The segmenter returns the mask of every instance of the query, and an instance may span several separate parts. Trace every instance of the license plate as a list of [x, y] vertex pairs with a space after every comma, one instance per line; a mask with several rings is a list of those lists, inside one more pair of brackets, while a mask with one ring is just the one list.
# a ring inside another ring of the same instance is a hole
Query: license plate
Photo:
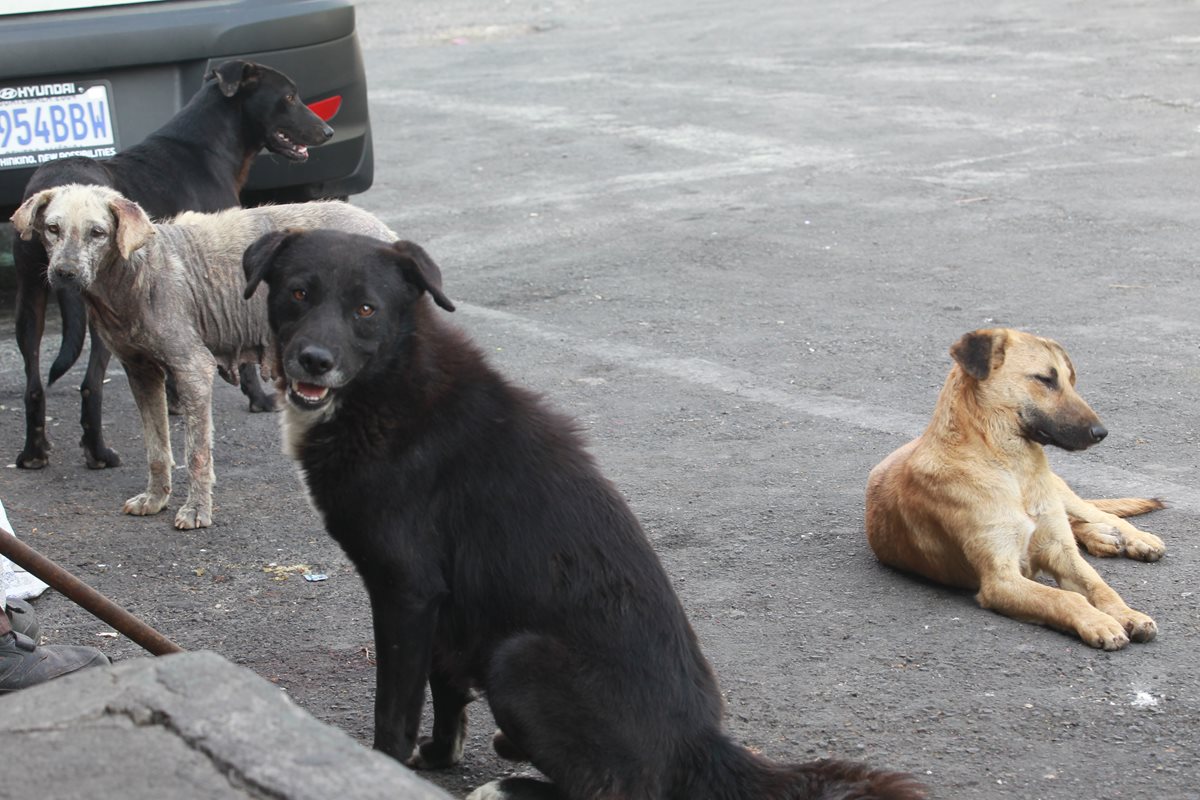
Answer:
[[0, 87], [0, 169], [29, 167], [68, 156], [77, 155], [99, 158], [115, 155], [118, 149], [112, 119], [110, 88], [105, 82], [64, 83]]

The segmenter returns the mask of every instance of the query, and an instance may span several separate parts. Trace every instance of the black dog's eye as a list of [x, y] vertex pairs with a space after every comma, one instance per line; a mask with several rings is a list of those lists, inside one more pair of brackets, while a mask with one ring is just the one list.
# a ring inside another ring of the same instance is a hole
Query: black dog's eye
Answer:
[[289, 94], [283, 99], [289, 104], [293, 104], [293, 105], [297, 102], [297, 98], [295, 94]]
[[297, 301], [305, 301], [307, 298], [307, 293], [305, 289], [301, 288], [297, 288], [292, 291], [293, 298]]
[[45, 226], [45, 230], [49, 233], [53, 235], [58, 235], [60, 231], [59, 225], [55, 223], [50, 223]]
[[363, 319], [373, 316], [376, 312], [375, 306], [363, 303], [355, 310], [355, 314], [358, 318]]

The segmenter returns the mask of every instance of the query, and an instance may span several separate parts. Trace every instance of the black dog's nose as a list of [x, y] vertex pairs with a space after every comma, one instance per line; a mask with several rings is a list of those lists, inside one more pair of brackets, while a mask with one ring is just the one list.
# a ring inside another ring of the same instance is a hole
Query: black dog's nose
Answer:
[[1090, 427], [1089, 431], [1093, 441], [1093, 443], [1098, 443], [1104, 439], [1107, 436], [1108, 432], [1104, 426], [1100, 424], [1095, 424]]
[[334, 134], [334, 131], [332, 127], [327, 124], [323, 128], [322, 134], [325, 140], [331, 139]]
[[318, 345], [308, 345], [301, 350], [297, 358], [302, 367], [313, 376], [322, 375], [330, 371], [334, 365], [334, 358], [332, 353], [325, 348]]

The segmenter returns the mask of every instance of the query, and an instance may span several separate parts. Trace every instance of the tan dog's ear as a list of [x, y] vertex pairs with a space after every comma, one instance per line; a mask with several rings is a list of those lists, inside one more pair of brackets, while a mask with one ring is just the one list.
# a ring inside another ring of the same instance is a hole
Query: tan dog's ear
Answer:
[[1003, 365], [1007, 335], [1004, 330], [987, 329], [974, 331], [966, 334], [950, 348], [950, 354], [966, 374], [980, 381], [985, 380], [993, 370]]
[[145, 245], [154, 234], [155, 230], [148, 216], [138, 204], [122, 196], [116, 197], [109, 201], [109, 207], [116, 222], [116, 242], [122, 259], [128, 259], [133, 252]]
[[1051, 340], [1047, 340], [1055, 352], [1062, 358], [1066, 365], [1068, 374], [1067, 379], [1071, 386], [1076, 386], [1076, 372], [1073, 363], [1064, 348], [1057, 342]]
[[31, 239], [35, 231], [40, 228], [44, 211], [56, 192], [56, 188], [49, 188], [36, 193], [24, 201], [11, 218], [13, 224], [21, 239], [27, 241]]
[[394, 243], [391, 248], [393, 255], [401, 266], [404, 277], [408, 282], [428, 292], [438, 306], [448, 311], [455, 311], [455, 306], [442, 291], [442, 282], [440, 268], [418, 244], [401, 240]]

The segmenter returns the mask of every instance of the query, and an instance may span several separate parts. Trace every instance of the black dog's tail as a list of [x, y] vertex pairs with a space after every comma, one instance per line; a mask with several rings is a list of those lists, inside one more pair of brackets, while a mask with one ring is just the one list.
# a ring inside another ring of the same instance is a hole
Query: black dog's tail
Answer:
[[63, 321], [63, 330], [59, 353], [50, 368], [48, 383], [52, 385], [58, 379], [74, 364], [81, 354], [88, 327], [86, 309], [81, 295], [76, 289], [56, 289], [56, 295]]
[[911, 775], [872, 768], [858, 763], [835, 760], [824, 760], [795, 765], [772, 765], [777, 788], [776, 792], [768, 796], [785, 800], [799, 800], [803, 798], [815, 800], [921, 800], [927, 796], [923, 786]]
[[876, 769], [857, 763], [838, 760], [823, 760], [791, 765], [774, 763], [722, 737], [723, 742], [715, 748], [717, 757], [710, 762], [709, 775], [697, 780], [710, 782], [707, 787], [697, 786], [696, 797], [743, 798], [747, 800], [922, 800], [927, 797], [925, 788], [910, 774]]

